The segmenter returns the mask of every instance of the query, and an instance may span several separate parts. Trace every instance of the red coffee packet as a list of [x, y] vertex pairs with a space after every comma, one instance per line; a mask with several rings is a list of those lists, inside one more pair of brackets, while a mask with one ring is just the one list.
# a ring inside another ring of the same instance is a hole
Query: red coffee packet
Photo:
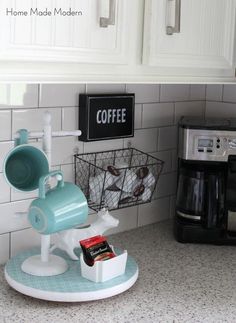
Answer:
[[114, 257], [115, 257], [115, 255], [108, 243], [105, 237], [100, 235], [98, 235], [87, 239], [81, 240], [80, 243], [83, 253], [85, 263], [89, 266], [93, 266], [96, 261], [102, 261], [110, 259]]

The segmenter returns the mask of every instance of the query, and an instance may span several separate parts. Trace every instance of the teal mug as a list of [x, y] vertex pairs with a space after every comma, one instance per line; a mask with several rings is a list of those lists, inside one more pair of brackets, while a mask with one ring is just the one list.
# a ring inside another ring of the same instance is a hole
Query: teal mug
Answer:
[[43, 151], [36, 147], [32, 146], [28, 144], [28, 131], [24, 129], [19, 130], [20, 137], [15, 141], [15, 146], [7, 155], [4, 161], [3, 166], [3, 172], [7, 182], [11, 186], [15, 189], [21, 191], [27, 192], [32, 191], [38, 188], [39, 182], [40, 177], [49, 172], [49, 165], [48, 160], [46, 155]]
[[[50, 234], [75, 227], [83, 223], [87, 220], [88, 212], [88, 206], [86, 198], [78, 186], [72, 183], [64, 182], [62, 171], [53, 171], [39, 179], [39, 197], [32, 202], [29, 209], [28, 216], [29, 221], [33, 228], [41, 234]], [[57, 186], [51, 189], [46, 192], [46, 183], [49, 177], [56, 177], [57, 181]]]

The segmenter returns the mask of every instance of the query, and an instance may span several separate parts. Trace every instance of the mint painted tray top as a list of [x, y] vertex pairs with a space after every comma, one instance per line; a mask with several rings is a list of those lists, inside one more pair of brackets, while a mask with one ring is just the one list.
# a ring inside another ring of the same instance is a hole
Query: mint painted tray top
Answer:
[[[125, 274], [105, 282], [101, 283], [95, 283], [86, 279], [81, 276], [80, 261], [74, 261], [69, 258], [66, 253], [57, 249], [53, 253], [64, 258], [68, 262], [69, 268], [66, 272], [60, 275], [48, 277], [42, 277], [34, 276], [24, 273], [21, 269], [22, 262], [29, 257], [40, 253], [40, 248], [33, 248], [33, 249], [23, 252], [10, 259], [7, 263], [5, 269], [5, 276], [10, 286], [22, 293], [33, 297], [47, 300], [67, 302], [86, 301], [105, 298], [116, 295], [123, 292], [128, 289], [134, 284], [138, 277], [138, 265], [132, 257], [128, 256]], [[115, 248], [115, 252], [118, 254], [122, 253], [119, 249]], [[77, 248], [76, 252], [79, 257], [80, 251], [81, 250]]]

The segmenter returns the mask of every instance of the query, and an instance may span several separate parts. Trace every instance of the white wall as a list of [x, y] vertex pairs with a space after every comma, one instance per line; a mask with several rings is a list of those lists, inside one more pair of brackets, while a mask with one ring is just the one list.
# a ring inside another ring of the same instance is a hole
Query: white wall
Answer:
[[[9, 257], [19, 251], [39, 243], [39, 235], [30, 228], [25, 216], [16, 216], [14, 212], [25, 211], [35, 195], [31, 193], [25, 194], [14, 191], [6, 184], [2, 174], [2, 162], [7, 152], [13, 145], [13, 135], [16, 130], [23, 128], [30, 130], [41, 130], [43, 112], [48, 109], [53, 115], [53, 130], [69, 130], [78, 129], [78, 103], [79, 93], [135, 92], [136, 96], [135, 127], [135, 138], [120, 140], [102, 141], [98, 144], [78, 142], [76, 138], [53, 138], [53, 166], [62, 170], [67, 181], [73, 181], [73, 155], [75, 148], [79, 148], [79, 153], [103, 150], [125, 148], [130, 139], [134, 147], [150, 153], [165, 161], [165, 166], [162, 174], [152, 203], [112, 212], [120, 221], [120, 227], [110, 233], [127, 230], [169, 218], [173, 213], [175, 200], [177, 160], [176, 156], [177, 142], [177, 129], [176, 125], [181, 115], [221, 115], [225, 113], [232, 115], [236, 114], [236, 96], [234, 92], [236, 87], [229, 85], [225, 86], [217, 85], [212, 86], [198, 85], [126, 85], [68, 84], [64, 85], [52, 84], [39, 85], [15, 84], [0, 84], [0, 263], [4, 263]], [[96, 216], [91, 213], [88, 221], [91, 222]]]

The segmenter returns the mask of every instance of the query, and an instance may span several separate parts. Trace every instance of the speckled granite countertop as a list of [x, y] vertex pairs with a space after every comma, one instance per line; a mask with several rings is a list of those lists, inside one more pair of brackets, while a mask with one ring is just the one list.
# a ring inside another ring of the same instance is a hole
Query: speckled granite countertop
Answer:
[[0, 273], [0, 322], [32, 323], [36, 322], [41, 323], [48, 322], [57, 323], [64, 322], [103, 323], [110, 322], [114, 323], [119, 322], [123, 323], [127, 322], [164, 322], [177, 323], [205, 322], [209, 323], [228, 322], [236, 322], [236, 248], [229, 246], [220, 246], [180, 244], [173, 239], [170, 221], [160, 223], [109, 237], [109, 241], [118, 247], [126, 249], [135, 258], [139, 265], [140, 274], [137, 282], [131, 289], [122, 294], [103, 300], [84, 303], [56, 303], [41, 301], [24, 296], [11, 289], [4, 280], [2, 266]]

